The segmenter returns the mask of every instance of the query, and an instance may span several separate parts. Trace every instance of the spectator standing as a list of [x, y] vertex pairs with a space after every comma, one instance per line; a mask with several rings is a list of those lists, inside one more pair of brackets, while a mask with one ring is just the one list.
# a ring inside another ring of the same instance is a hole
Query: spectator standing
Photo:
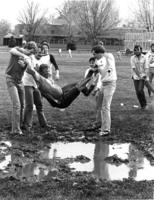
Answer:
[[141, 107], [141, 109], [146, 109], [147, 105], [147, 103], [144, 91], [145, 79], [147, 77], [148, 71], [148, 65], [146, 63], [146, 58], [144, 54], [142, 54], [142, 47], [139, 45], [135, 45], [134, 48], [134, 54], [135, 55], [131, 56], [130, 63], [131, 61], [132, 77], [137, 97]]
[[[149, 69], [149, 81], [151, 85], [152, 83], [152, 81], [154, 77], [154, 43], [152, 43], [150, 47], [150, 51], [146, 54], [146, 65], [149, 65], [147, 66]], [[149, 96], [151, 96], [151, 92], [152, 91], [148, 90]]]

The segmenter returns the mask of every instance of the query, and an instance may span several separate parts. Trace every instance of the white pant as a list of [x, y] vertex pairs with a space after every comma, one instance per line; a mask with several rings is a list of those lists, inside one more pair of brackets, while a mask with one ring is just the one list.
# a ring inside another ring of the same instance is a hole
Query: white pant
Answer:
[[116, 87], [116, 81], [111, 81], [113, 82], [108, 82], [103, 84], [103, 86], [101, 90], [102, 96], [103, 94], [101, 109], [101, 130], [104, 131], [110, 131], [111, 125], [111, 116], [110, 109], [113, 95], [115, 91]]

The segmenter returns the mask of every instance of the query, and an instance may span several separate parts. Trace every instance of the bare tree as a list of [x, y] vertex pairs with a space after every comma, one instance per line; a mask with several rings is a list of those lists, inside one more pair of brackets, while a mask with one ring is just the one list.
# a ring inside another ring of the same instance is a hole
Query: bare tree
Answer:
[[73, 35], [74, 21], [74, 13], [76, 10], [76, 8], [77, 0], [68, 0], [63, 3], [65, 4], [63, 4], [61, 9], [59, 8], [57, 8], [57, 10], [60, 16], [60, 18], [64, 19], [66, 23], [66, 27], [67, 33], [70, 37]]
[[2, 19], [0, 22], [0, 34], [4, 36], [5, 35], [9, 32], [11, 31], [11, 24], [6, 20]]
[[152, 0], [138, 0], [137, 3], [137, 7], [134, 12], [135, 18], [134, 20], [141, 26], [146, 29], [148, 30], [146, 31], [154, 31], [154, 1]]
[[27, 1], [27, 5], [25, 9], [22, 10], [19, 14], [19, 15], [18, 19], [19, 23], [24, 25], [25, 32], [26, 32], [28, 36], [28, 40], [33, 40], [33, 38], [36, 32], [44, 18], [45, 15], [47, 11], [44, 11], [42, 14], [40, 11], [39, 4], [37, 3], [32, 2], [34, 1]]
[[79, 1], [75, 0], [71, 1], [70, 0], [66, 1], [62, 10], [58, 10], [61, 16], [65, 19], [69, 26], [69, 31], [71, 35], [72, 33], [72, 27], [75, 25], [85, 37], [91, 41], [92, 41], [96, 40], [98, 36], [102, 34], [103, 32], [111, 29], [115, 27], [116, 27], [119, 22], [119, 14], [117, 10], [115, 9], [114, 5], [113, 0], [90, 0]]

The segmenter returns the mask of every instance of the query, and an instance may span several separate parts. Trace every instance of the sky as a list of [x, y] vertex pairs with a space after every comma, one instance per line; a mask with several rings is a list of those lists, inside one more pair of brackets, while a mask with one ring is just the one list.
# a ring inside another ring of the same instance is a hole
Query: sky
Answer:
[[[18, 23], [17, 19], [19, 15], [19, 12], [21, 12], [27, 4], [27, 0], [0, 0], [1, 1], [0, 12], [0, 20], [3, 19], [7, 20], [12, 26], [12, 27], [16, 24]], [[116, 5], [119, 10], [120, 16], [120, 17], [122, 20], [123, 21], [129, 17], [130, 17], [131, 13], [130, 11], [133, 5], [134, 0], [115, 0]], [[39, 3], [41, 9], [48, 9], [48, 12], [57, 14], [55, 8], [58, 8], [63, 4], [64, 0], [32, 0], [35, 2]]]

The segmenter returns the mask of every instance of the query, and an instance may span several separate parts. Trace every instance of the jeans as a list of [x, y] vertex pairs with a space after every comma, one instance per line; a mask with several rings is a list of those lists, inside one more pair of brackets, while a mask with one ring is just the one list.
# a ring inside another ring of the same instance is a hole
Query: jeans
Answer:
[[141, 108], [144, 108], [147, 104], [147, 103], [144, 91], [144, 82], [146, 82], [142, 79], [138, 80], [134, 80], [133, 78], [134, 84], [134, 85], [137, 97], [141, 106]]
[[103, 91], [98, 91], [96, 95], [96, 123], [100, 123], [101, 121], [101, 110], [103, 99]]
[[32, 120], [33, 110], [33, 106], [35, 103], [38, 118], [40, 126], [43, 127], [45, 127], [47, 125], [47, 121], [44, 115], [43, 108], [42, 97], [40, 91], [38, 89], [31, 86], [25, 86], [25, 104], [24, 121], [24, 127], [27, 128], [31, 128], [32, 126]]
[[9, 94], [11, 99], [12, 105], [12, 133], [21, 133], [21, 127], [20, 129], [23, 119], [24, 102], [25, 95], [24, 94], [24, 87], [22, 83], [17, 81], [12, 78], [8, 76], [7, 75], [6, 80], [7, 86]]
[[111, 116], [110, 109], [113, 96], [114, 93], [116, 88], [116, 81], [111, 81], [113, 82], [109, 82], [103, 83], [103, 85], [101, 89], [102, 97], [104, 98], [102, 98], [101, 115], [101, 130], [104, 131], [110, 131], [111, 125]]
[[149, 70], [149, 81], [151, 84], [154, 77], [154, 68], [152, 67], [150, 67]]

